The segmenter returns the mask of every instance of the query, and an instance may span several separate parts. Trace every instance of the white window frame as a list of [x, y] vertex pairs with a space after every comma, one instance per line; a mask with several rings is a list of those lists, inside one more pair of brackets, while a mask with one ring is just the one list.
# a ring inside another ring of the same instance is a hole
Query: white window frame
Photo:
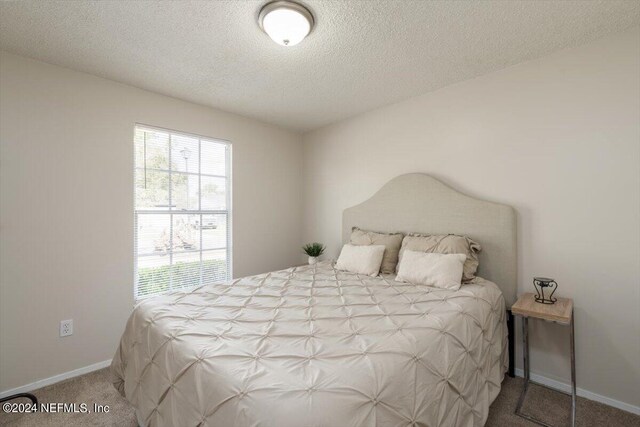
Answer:
[[[136, 205], [136, 178], [137, 168], [135, 156], [136, 150], [135, 138], [137, 129], [169, 133], [169, 170], [152, 168], [146, 170], [165, 172], [169, 174], [170, 184], [168, 189], [169, 195], [169, 203], [171, 207], [171, 193], [172, 189], [171, 180], [172, 173], [171, 166], [171, 136], [176, 135], [198, 139], [198, 173], [182, 171], [178, 173], [185, 175], [197, 175], [200, 184], [202, 176], [218, 178], [225, 178], [225, 198], [226, 210], [202, 210], [200, 205], [198, 210], [190, 210], [189, 213], [204, 215], [213, 214], [226, 214], [227, 231], [226, 236], [226, 253], [227, 281], [233, 279], [233, 263], [232, 232], [233, 228], [232, 211], [232, 143], [227, 140], [176, 130], [140, 123], [135, 123], [133, 129], [133, 179], [134, 233], [133, 237], [134, 243], [134, 270], [133, 285], [134, 300], [139, 301], [143, 299], [173, 291], [169, 288], [167, 291], [142, 295], [138, 295], [138, 252], [137, 237], [138, 213], [145, 214], [165, 214], [173, 212], [170, 207], [169, 211], [163, 210], [137, 210]], [[225, 175], [202, 174], [201, 155], [202, 139], [226, 145], [225, 156]], [[188, 251], [181, 251], [181, 253], [190, 252], [200, 252], [200, 261], [202, 265], [202, 249]], [[199, 228], [200, 242], [202, 242], [202, 227]], [[169, 255], [173, 260], [173, 247]], [[169, 235], [171, 240], [174, 232], [170, 231]], [[170, 227], [173, 227], [173, 220], [170, 220]], [[202, 268], [199, 275], [202, 282]], [[210, 251], [217, 250], [213, 248], [204, 251]], [[184, 214], [186, 211], [176, 211]]]

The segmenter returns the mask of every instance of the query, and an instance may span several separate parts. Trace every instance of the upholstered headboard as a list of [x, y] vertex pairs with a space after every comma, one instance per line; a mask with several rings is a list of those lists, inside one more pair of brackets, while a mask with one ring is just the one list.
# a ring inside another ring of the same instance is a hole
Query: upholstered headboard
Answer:
[[364, 229], [386, 232], [414, 232], [428, 234], [455, 234], [466, 235], [481, 244], [482, 250], [479, 255], [480, 264], [478, 275], [494, 282], [501, 288], [508, 308], [515, 302], [517, 286], [516, 217], [514, 209], [509, 206], [473, 198], [460, 193], [427, 174], [413, 173], [396, 177], [387, 183], [375, 194], [363, 203], [344, 210], [343, 215], [343, 241], [348, 243], [352, 227], [357, 226]]

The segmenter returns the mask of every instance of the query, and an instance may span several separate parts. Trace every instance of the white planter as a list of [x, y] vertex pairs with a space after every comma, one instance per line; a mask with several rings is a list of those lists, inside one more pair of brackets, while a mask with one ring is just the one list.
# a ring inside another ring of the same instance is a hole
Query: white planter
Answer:
[[310, 265], [314, 265], [318, 263], [318, 257], [314, 257], [310, 256], [308, 258], [308, 264]]

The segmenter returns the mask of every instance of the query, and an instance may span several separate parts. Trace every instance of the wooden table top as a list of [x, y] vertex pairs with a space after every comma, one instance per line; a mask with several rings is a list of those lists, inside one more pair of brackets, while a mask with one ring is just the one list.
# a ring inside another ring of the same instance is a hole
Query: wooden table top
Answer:
[[533, 293], [525, 293], [519, 297], [517, 301], [511, 308], [513, 314], [517, 314], [526, 317], [530, 317], [553, 321], [563, 324], [570, 324], [572, 319], [573, 305], [573, 300], [568, 298], [562, 298], [558, 297], [555, 304], [544, 304], [536, 302]]

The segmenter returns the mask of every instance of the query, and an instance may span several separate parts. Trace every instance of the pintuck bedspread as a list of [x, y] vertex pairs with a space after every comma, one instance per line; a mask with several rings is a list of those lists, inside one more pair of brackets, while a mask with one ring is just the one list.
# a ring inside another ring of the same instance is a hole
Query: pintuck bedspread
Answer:
[[115, 387], [134, 405], [141, 426], [296, 426], [481, 426], [486, 422], [489, 406], [497, 395], [507, 365], [505, 307], [503, 296], [496, 284], [479, 278], [455, 291], [395, 282], [393, 276], [367, 277], [334, 270], [329, 262], [313, 267], [298, 267], [146, 299], [134, 308], [111, 366]]

